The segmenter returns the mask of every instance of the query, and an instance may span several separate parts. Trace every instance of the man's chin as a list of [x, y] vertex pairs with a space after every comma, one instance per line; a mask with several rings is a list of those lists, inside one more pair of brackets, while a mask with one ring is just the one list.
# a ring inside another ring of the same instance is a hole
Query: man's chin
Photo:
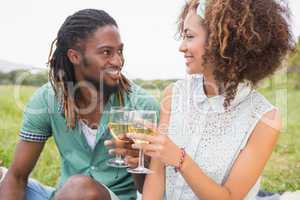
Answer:
[[105, 80], [103, 81], [106, 86], [113, 87], [119, 86], [120, 80], [118, 79], [114, 80], [110, 79], [111, 80]]
[[103, 92], [106, 93], [106, 91], [113, 92], [117, 92], [119, 88], [119, 84], [112, 84], [104, 82], [103, 83], [99, 83], [96, 85], [94, 85], [99, 92]]
[[119, 80], [115, 81], [109, 81], [105, 80], [101, 81], [87, 78], [85, 80], [91, 84], [95, 87], [97, 91], [102, 92], [105, 94], [109, 95], [109, 94], [118, 92], [120, 87]]
[[105, 91], [106, 90], [113, 92], [118, 92], [119, 88], [119, 84], [109, 85], [111, 84], [105, 84], [105, 82], [102, 89]]

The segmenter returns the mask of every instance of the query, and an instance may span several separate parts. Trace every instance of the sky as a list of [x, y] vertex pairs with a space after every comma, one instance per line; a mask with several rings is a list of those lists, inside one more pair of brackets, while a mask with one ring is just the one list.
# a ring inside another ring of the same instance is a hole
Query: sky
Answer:
[[[1, 29], [0, 38], [0, 59], [17, 63], [22, 63], [35, 68], [42, 68], [46, 69], [46, 64], [51, 43], [56, 36], [58, 30], [66, 17], [81, 9], [89, 8], [102, 9], [108, 12], [111, 16], [115, 18], [119, 26], [122, 39], [125, 45], [124, 51], [126, 62], [124, 73], [130, 78], [153, 79], [162, 79], [181, 78], [186, 75], [183, 55], [178, 50], [180, 42], [175, 40], [176, 24], [176, 19], [185, 0], [123, 0], [84, 0], [86, 1], [56, 0], [47, 1], [39, 0], [8, 0], [2, 2], [0, 8], [0, 25]], [[293, 32], [296, 37], [300, 36], [300, 13], [295, 11], [300, 8], [300, 0], [289, 0], [289, 2], [293, 17]]]

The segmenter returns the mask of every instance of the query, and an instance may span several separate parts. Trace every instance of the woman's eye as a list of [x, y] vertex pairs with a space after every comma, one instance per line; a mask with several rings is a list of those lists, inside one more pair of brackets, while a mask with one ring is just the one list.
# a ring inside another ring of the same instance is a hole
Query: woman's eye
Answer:
[[189, 34], [186, 34], [182, 36], [182, 38], [183, 40], [190, 39], [194, 38], [194, 36]]

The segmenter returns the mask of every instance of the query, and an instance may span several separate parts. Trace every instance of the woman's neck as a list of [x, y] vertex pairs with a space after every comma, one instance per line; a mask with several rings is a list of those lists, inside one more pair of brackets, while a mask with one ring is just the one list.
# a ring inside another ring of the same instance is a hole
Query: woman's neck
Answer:
[[203, 83], [204, 91], [207, 96], [207, 97], [211, 97], [219, 95], [219, 87], [218, 89], [217, 83], [213, 75], [209, 75], [203, 74]]

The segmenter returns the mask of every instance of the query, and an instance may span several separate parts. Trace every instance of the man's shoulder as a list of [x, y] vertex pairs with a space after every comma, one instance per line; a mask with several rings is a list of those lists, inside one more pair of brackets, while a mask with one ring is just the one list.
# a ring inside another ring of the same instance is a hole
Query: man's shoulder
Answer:
[[49, 101], [54, 99], [55, 97], [53, 88], [50, 82], [48, 82], [38, 88], [33, 94], [30, 99], [29, 102], [31, 105], [37, 104], [40, 105], [40, 104], [44, 104], [44, 105], [49, 103]]
[[133, 82], [131, 82], [130, 85], [130, 91], [132, 95], [146, 95], [151, 96], [148, 91], [140, 86]]
[[150, 92], [140, 86], [132, 82], [130, 88], [130, 96], [138, 98], [146, 98], [151, 100], [155, 100], [155, 97], [149, 93]]
[[159, 105], [157, 99], [152, 95], [145, 89], [138, 85], [132, 82], [131, 84], [129, 98], [130, 96], [131, 101], [134, 101], [136, 104], [151, 105], [155, 107], [157, 107]]
[[48, 82], [42, 85], [43, 86], [38, 87], [34, 94], [35, 95], [40, 94], [38, 95], [44, 94], [48, 94], [46, 95], [51, 94], [49, 95], [54, 94], [53, 88], [50, 82]]

